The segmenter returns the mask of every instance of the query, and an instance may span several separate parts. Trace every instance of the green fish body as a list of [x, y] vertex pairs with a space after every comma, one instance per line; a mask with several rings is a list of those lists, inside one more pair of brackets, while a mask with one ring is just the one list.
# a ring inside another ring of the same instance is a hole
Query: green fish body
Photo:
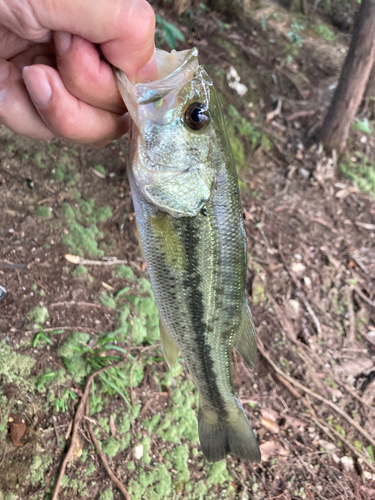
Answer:
[[180, 350], [200, 395], [199, 434], [203, 453], [210, 462], [218, 461], [230, 453], [244, 460], [260, 461], [260, 452], [255, 435], [239, 401], [234, 393], [230, 370], [232, 348], [236, 348], [250, 367], [256, 362], [256, 340], [255, 331], [246, 295], [246, 244], [236, 171], [217, 96], [210, 78], [198, 63], [197, 49], [188, 51], [167, 53], [157, 50], [159, 80], [152, 82], [132, 85], [121, 71], [115, 70], [120, 90], [133, 122], [131, 144], [131, 165], [128, 171], [142, 248], [148, 265], [153, 289], [160, 316], [160, 329], [163, 351], [169, 366], [173, 365]]

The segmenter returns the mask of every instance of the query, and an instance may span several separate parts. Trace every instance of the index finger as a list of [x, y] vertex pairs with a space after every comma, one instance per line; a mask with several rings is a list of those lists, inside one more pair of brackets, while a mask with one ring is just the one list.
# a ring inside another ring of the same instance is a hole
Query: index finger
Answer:
[[[110, 63], [124, 71], [130, 80], [135, 80], [141, 71], [143, 78], [155, 79], [157, 71], [154, 50], [155, 16], [151, 5], [145, 0], [29, 0], [26, 4], [30, 5], [30, 12], [25, 12], [26, 23], [22, 23], [23, 37], [28, 39], [27, 30], [32, 31], [36, 40], [39, 29], [41, 37], [46, 30], [65, 31], [78, 35], [94, 43], [100, 44], [103, 54]], [[8, 6], [11, 12], [14, 7], [14, 22], [19, 16], [17, 9], [17, 2], [10, 2]]]

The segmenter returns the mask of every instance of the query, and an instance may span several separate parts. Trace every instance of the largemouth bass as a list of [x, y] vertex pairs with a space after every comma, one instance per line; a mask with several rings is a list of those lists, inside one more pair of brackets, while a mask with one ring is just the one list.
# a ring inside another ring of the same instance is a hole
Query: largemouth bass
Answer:
[[180, 350], [199, 393], [200, 403], [198, 418], [199, 436], [204, 455], [211, 462], [218, 461], [230, 453], [244, 460], [260, 461], [260, 453], [256, 437], [233, 388], [230, 370], [232, 347], [238, 351], [249, 366], [254, 366], [256, 359], [256, 335], [245, 289], [246, 273], [246, 244], [236, 170], [218, 99], [211, 80], [199, 62], [196, 48], [188, 51], [168, 53], [156, 50], [159, 73], [158, 81], [133, 85], [121, 71], [115, 70], [120, 91], [133, 121], [130, 151], [131, 160], [128, 172], [142, 249], [149, 268], [152, 286], [160, 316], [160, 332], [163, 351], [169, 366], [174, 365]]

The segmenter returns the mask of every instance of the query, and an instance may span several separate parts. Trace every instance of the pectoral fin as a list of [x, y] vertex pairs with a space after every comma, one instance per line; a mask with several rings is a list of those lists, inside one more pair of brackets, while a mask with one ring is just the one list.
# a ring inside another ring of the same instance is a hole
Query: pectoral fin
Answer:
[[159, 324], [161, 341], [163, 353], [170, 369], [175, 364], [179, 353], [179, 348], [175, 341], [167, 330], [164, 324], [160, 318]]
[[237, 333], [235, 334], [233, 346], [241, 355], [246, 363], [251, 367], [255, 365], [257, 357], [257, 347], [255, 327], [253, 321], [251, 312], [246, 300], [243, 309], [242, 317]]

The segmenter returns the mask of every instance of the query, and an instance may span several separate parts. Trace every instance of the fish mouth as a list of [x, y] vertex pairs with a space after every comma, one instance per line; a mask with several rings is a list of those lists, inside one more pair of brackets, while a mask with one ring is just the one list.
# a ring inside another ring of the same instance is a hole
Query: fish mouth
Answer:
[[155, 53], [158, 69], [158, 79], [150, 82], [132, 84], [123, 72], [115, 67], [114, 70], [122, 97], [133, 120], [137, 122], [138, 111], [140, 106], [156, 102], [164, 97], [173, 90], [182, 88], [193, 79], [194, 75], [198, 68], [198, 50], [195, 48], [183, 51], [176, 51], [174, 50], [170, 53], [159, 49], [155, 49]]

